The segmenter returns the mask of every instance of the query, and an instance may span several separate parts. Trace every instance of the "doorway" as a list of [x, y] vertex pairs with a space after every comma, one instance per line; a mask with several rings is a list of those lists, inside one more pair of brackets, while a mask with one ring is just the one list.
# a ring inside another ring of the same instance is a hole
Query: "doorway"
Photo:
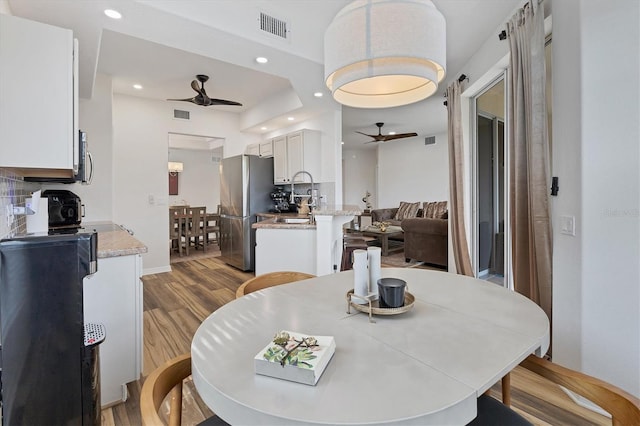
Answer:
[[475, 98], [475, 127], [474, 164], [475, 174], [474, 257], [475, 273], [477, 277], [486, 279], [500, 285], [505, 285], [505, 220], [506, 214], [505, 191], [506, 174], [505, 163], [505, 91], [504, 76], [502, 75]]

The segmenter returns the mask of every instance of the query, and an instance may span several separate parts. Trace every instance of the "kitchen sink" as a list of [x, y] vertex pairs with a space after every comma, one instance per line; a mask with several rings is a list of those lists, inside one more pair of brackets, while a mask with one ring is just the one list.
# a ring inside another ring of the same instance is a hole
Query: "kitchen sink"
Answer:
[[310, 223], [310, 219], [308, 218], [299, 218], [283, 217], [279, 217], [276, 222], [280, 223], [295, 224], [306, 224]]

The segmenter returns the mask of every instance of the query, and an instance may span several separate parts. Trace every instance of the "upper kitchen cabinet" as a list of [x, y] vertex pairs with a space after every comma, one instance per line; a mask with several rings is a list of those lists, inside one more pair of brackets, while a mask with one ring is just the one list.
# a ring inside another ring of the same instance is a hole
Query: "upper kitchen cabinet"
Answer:
[[73, 32], [69, 30], [0, 13], [0, 167], [10, 168], [20, 175], [34, 177], [73, 177], [77, 156], [77, 119], [76, 104], [77, 90], [74, 86], [74, 70], [75, 66]]
[[[274, 184], [290, 184], [292, 176], [297, 172], [303, 170], [309, 172], [314, 178], [315, 183], [321, 181], [321, 158], [320, 132], [311, 130], [301, 130], [288, 134], [273, 139], [274, 179]], [[294, 183], [310, 182], [309, 177], [305, 174], [299, 174], [296, 178]]]
[[273, 157], [273, 143], [270, 139], [269, 141], [266, 141], [259, 144], [259, 153], [260, 157], [266, 158], [270, 158]]

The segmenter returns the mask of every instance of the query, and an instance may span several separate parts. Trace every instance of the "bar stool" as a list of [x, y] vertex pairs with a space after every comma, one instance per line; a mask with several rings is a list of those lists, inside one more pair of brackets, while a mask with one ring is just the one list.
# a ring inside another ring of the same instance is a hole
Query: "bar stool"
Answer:
[[350, 270], [352, 269], [353, 257], [353, 251], [359, 249], [366, 250], [368, 246], [366, 242], [363, 238], [357, 237], [345, 236], [343, 240], [343, 252], [341, 262], [341, 271]]

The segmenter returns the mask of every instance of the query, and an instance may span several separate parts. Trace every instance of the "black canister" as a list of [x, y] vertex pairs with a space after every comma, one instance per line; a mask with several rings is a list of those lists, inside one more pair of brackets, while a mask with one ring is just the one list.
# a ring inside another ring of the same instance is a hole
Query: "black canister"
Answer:
[[395, 308], [402, 307], [404, 303], [406, 284], [404, 280], [396, 278], [382, 278], [378, 280], [379, 300], [380, 307], [385, 308]]

